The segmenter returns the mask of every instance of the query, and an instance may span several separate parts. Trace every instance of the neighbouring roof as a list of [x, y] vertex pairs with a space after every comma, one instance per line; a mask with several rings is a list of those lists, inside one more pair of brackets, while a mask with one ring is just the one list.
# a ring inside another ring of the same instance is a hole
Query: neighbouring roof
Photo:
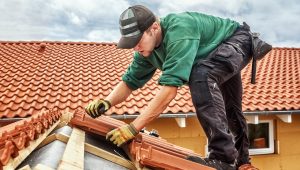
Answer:
[[[123, 73], [132, 60], [132, 50], [128, 50], [116, 49], [116, 44], [106, 43], [60, 42], [2, 42], [0, 44], [0, 75], [1, 79], [0, 84], [0, 118], [25, 117], [35, 114], [44, 109], [55, 108], [61, 110], [66, 110], [73, 111], [86, 105], [93, 99], [106, 97], [112, 89], [120, 80]], [[243, 102], [243, 111], [250, 111], [279, 110], [300, 110], [300, 48], [274, 48], [263, 60], [258, 62], [256, 85], [250, 84], [251, 65], [245, 68], [242, 72], [244, 89]], [[107, 114], [136, 114], [151, 100], [160, 87], [156, 84], [160, 73], [159, 70], [153, 78], [140, 90], [135, 91], [125, 102], [114, 107]], [[191, 99], [188, 87], [186, 86], [180, 88], [179, 92], [176, 97], [165, 111], [173, 113], [181, 112], [186, 113], [195, 111]]]

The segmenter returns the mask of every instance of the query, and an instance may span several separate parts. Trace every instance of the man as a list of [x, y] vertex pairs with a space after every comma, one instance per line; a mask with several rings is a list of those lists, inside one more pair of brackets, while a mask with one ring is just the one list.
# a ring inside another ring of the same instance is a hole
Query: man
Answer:
[[236, 166], [241, 168], [256, 169], [250, 164], [249, 153], [249, 143], [247, 133], [247, 124], [243, 115], [241, 106], [242, 94], [241, 69], [251, 60], [251, 56], [261, 57], [271, 50], [271, 46], [256, 38], [255, 45], [248, 24], [241, 25], [235, 21], [193, 12], [188, 12], [177, 14], [171, 14], [158, 20], [153, 13], [145, 7], [140, 5], [135, 5], [125, 10], [120, 17], [120, 29], [122, 36], [117, 45], [118, 48], [134, 49], [134, 59], [124, 75], [122, 80], [106, 98], [94, 100], [86, 108], [86, 113], [95, 118], [106, 112], [110, 107], [122, 102], [135, 90], [142, 87], [153, 75], [156, 69], [162, 70], [162, 74], [159, 79], [160, 90], [136, 119], [128, 125], [123, 126], [113, 130], [107, 134], [107, 139], [120, 146], [135, 137], [142, 128], [160, 115], [176, 95], [178, 87], [188, 84], [190, 88], [193, 103], [195, 107], [198, 119], [202, 126], [208, 138], [209, 157], [205, 159], [191, 156], [187, 159], [218, 169], [236, 169]]

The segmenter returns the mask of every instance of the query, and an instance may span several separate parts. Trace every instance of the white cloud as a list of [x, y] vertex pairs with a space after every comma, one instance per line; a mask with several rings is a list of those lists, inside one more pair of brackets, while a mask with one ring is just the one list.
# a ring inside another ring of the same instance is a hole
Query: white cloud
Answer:
[[43, 40], [74, 41], [78, 40], [85, 41], [117, 42], [120, 35], [118, 28], [118, 19], [120, 14], [129, 6], [137, 3], [146, 5], [155, 12], [158, 16], [164, 16], [169, 13], [188, 11], [197, 11], [226, 18], [231, 18], [240, 22], [245, 21], [251, 26], [252, 30], [261, 33], [262, 38], [276, 46], [293, 46], [300, 47], [300, 37], [296, 35], [300, 29], [300, 22], [297, 20], [300, 15], [300, 3], [296, 0], [254, 0], [250, 1], [244, 0], [225, 0], [221, 1], [217, 0], [173, 0], [171, 4], [169, 1], [154, 0], [150, 2], [146, 0], [105, 0], [50, 0], [46, 1], [42, 0], [1, 0], [0, 5], [0, 40]]
[[68, 13], [69, 18], [72, 23], [78, 26], [81, 26], [86, 23], [86, 19], [82, 17], [80, 17], [74, 13], [72, 12], [70, 13]]
[[101, 30], [94, 30], [88, 33], [86, 37], [87, 39], [88, 40], [94, 42], [104, 42], [102, 41], [109, 42], [118, 42], [119, 38], [120, 38], [120, 34], [119, 30], [111, 30], [107, 29], [103, 29]]

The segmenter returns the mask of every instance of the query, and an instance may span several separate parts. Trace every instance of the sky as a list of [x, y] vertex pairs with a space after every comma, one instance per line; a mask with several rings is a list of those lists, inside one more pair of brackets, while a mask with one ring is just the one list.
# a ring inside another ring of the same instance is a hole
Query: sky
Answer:
[[174, 0], [170, 1], [164, 0], [69, 0], [0, 0], [0, 41], [63, 41], [86, 42], [118, 42], [120, 35], [118, 23], [120, 14], [130, 6], [137, 4], [145, 5], [155, 13], [158, 17], [163, 17], [170, 13], [177, 13], [187, 11], [194, 11], [225, 18], [229, 18], [237, 21], [241, 23], [244, 21], [250, 25], [253, 32], [259, 32], [262, 39], [270, 43], [275, 47], [300, 47], [300, 5], [299, 0]]

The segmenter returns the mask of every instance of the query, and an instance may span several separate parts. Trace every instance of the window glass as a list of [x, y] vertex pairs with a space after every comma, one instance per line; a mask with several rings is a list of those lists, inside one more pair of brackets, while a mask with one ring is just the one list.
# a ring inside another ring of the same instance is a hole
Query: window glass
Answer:
[[248, 124], [249, 132], [250, 149], [265, 148], [269, 148], [269, 123], [260, 123], [258, 124]]
[[262, 120], [257, 124], [248, 124], [249, 139], [250, 145], [249, 151], [250, 155], [266, 154], [270, 154], [274, 153], [274, 129], [273, 120]]

